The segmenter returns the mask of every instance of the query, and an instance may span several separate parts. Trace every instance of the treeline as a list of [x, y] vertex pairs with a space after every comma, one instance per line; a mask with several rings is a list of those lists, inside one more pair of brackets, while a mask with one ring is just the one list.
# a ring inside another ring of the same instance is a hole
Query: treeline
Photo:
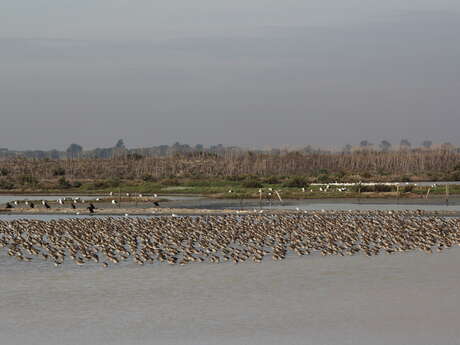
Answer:
[[0, 180], [14, 182], [19, 178], [24, 183], [59, 178], [65, 181], [108, 179], [123, 179], [153, 181], [166, 178], [232, 178], [244, 176], [303, 176], [319, 182], [350, 181], [363, 181], [377, 178], [380, 181], [420, 179], [439, 180], [460, 180], [460, 152], [453, 150], [438, 149], [434, 150], [408, 150], [384, 152], [366, 151], [357, 151], [349, 153], [299, 152], [270, 153], [250, 152], [225, 152], [221, 154], [199, 153], [180, 153], [164, 157], [155, 157], [127, 154], [116, 156], [108, 159], [90, 158], [56, 159], [42, 159], [12, 158], [0, 160]]
[[460, 152], [460, 148], [455, 147], [449, 143], [445, 143], [435, 146], [431, 141], [427, 140], [423, 141], [419, 147], [413, 147], [411, 143], [406, 139], [402, 139], [398, 146], [393, 146], [390, 142], [383, 140], [378, 144], [374, 144], [366, 140], [362, 140], [358, 146], [346, 145], [340, 150], [329, 151], [319, 148], [314, 148], [309, 145], [301, 149], [287, 150], [289, 149], [250, 150], [233, 146], [225, 146], [220, 144], [207, 147], [199, 144], [193, 146], [177, 142], [172, 145], [162, 145], [144, 148], [127, 148], [121, 138], [113, 147], [84, 150], [82, 146], [73, 142], [65, 151], [53, 150], [46, 151], [38, 150], [16, 151], [5, 148], [0, 148], [0, 158], [14, 158], [47, 159], [53, 160], [62, 159], [109, 159], [123, 157], [134, 157], [138, 158], [151, 157], [168, 157], [180, 154], [209, 154], [214, 155], [239, 154], [244, 154], [250, 152], [260, 154], [268, 154], [277, 156], [292, 152], [298, 152], [306, 154], [312, 154], [353, 153], [365, 151], [368, 152], [389, 152], [410, 151], [416, 153], [420, 151], [449, 151]]
[[109, 159], [123, 156], [162, 157], [171, 156], [176, 154], [193, 153], [201, 153], [222, 154], [226, 152], [239, 152], [244, 150], [236, 147], [226, 147], [220, 144], [207, 147], [200, 145], [193, 146], [177, 142], [172, 145], [162, 145], [145, 148], [137, 148], [127, 149], [122, 139], [120, 139], [113, 147], [103, 148], [97, 148], [90, 150], [84, 150], [81, 145], [74, 143], [69, 146], [65, 151], [53, 150], [46, 151], [40, 150], [30, 150], [20, 151], [10, 150], [6, 148], [0, 148], [0, 158], [18, 158], [20, 157], [34, 159], [49, 159], [53, 160], [60, 159], [90, 158], [105, 159]]

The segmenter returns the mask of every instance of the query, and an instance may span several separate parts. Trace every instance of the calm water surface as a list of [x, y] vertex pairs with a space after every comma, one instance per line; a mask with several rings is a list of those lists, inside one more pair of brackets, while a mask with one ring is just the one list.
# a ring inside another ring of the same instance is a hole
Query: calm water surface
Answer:
[[[457, 345], [460, 334], [458, 323], [460, 316], [460, 248], [452, 249], [431, 255], [416, 252], [370, 257], [358, 255], [353, 257], [291, 256], [280, 262], [267, 260], [260, 264], [194, 264], [182, 267], [159, 264], [140, 266], [133, 263], [124, 263], [105, 269], [95, 264], [79, 266], [67, 262], [57, 269], [47, 261], [20, 262], [7, 256], [5, 250], [0, 250], [0, 344], [10, 345], [107, 344], [193, 344], [336, 345], [382, 345], [386, 344], [429, 345]], [[283, 207], [309, 209], [402, 209], [423, 208], [416, 204], [357, 204], [348, 202], [297, 202]], [[76, 217], [75, 215], [27, 215], [27, 218], [45, 219]], [[1, 215], [0, 219], [25, 218], [19, 215]], [[444, 205], [422, 205], [426, 207], [446, 209]], [[455, 204], [447, 209], [459, 208]]]
[[88, 344], [252, 344], [373, 345], [400, 344], [411, 345], [458, 344], [460, 311], [460, 250], [456, 248], [438, 254], [406, 253], [394, 255], [339, 257], [292, 257], [280, 262], [265, 261], [261, 264], [196, 264], [180, 267], [159, 264], [142, 266], [127, 263], [107, 269], [95, 265], [79, 266], [68, 264], [55, 268], [46, 262], [21, 263], [0, 253], [0, 332], [2, 345], [45, 344], [50, 345], [83, 343]]

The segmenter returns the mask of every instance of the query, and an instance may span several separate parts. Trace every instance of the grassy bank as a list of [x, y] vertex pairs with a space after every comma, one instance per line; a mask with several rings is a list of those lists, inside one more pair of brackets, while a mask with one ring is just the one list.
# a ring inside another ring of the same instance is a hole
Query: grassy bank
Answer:
[[[1, 188], [0, 193], [12, 193], [77, 194], [87, 195], [96, 194], [120, 193], [143, 194], [179, 194], [202, 195], [215, 198], [242, 199], [260, 198], [262, 190], [262, 198], [268, 198], [277, 199], [276, 190], [283, 199], [353, 198], [418, 198], [425, 197], [429, 191], [429, 196], [443, 196], [446, 192], [445, 186], [441, 185], [434, 187], [409, 185], [400, 187], [383, 185], [367, 186], [350, 186], [343, 190], [333, 186], [324, 192], [324, 187], [310, 184], [309, 179], [302, 177], [266, 178], [252, 176], [243, 178], [221, 179], [170, 178], [159, 180], [128, 180], [114, 179], [71, 181], [62, 177], [58, 179], [37, 181], [10, 188]], [[448, 190], [450, 195], [460, 194], [460, 185], [451, 185]]]

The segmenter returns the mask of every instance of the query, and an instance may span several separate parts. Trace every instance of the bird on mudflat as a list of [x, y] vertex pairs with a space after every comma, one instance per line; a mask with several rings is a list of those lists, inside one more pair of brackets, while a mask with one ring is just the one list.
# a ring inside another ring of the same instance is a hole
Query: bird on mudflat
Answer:
[[94, 211], [96, 208], [91, 202], [90, 205], [86, 208], [88, 209], [90, 213], [94, 213]]

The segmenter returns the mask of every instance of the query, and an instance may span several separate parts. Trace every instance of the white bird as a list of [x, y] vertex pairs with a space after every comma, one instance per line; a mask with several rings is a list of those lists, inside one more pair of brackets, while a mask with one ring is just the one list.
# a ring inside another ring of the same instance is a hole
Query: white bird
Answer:
[[177, 215], [173, 213], [170, 215], [173, 217], [177, 217]]
[[156, 194], [153, 195], [155, 199], [156, 198], [159, 196]]
[[129, 214], [127, 213], [125, 213], [125, 217], [129, 217]]
[[142, 198], [144, 196], [141, 194], [139, 194], [139, 198]]
[[115, 205], [118, 203], [116, 200], [112, 200], [111, 202], [114, 206]]
[[227, 192], [229, 193], [232, 193], [233, 191], [231, 189]]
[[126, 196], [129, 197], [131, 195], [128, 193], [126, 193]]
[[112, 196], [113, 194], [113, 192], [110, 192], [109, 195]]
[[62, 199], [59, 199], [57, 200], [60, 205], [63, 205], [64, 203]]

